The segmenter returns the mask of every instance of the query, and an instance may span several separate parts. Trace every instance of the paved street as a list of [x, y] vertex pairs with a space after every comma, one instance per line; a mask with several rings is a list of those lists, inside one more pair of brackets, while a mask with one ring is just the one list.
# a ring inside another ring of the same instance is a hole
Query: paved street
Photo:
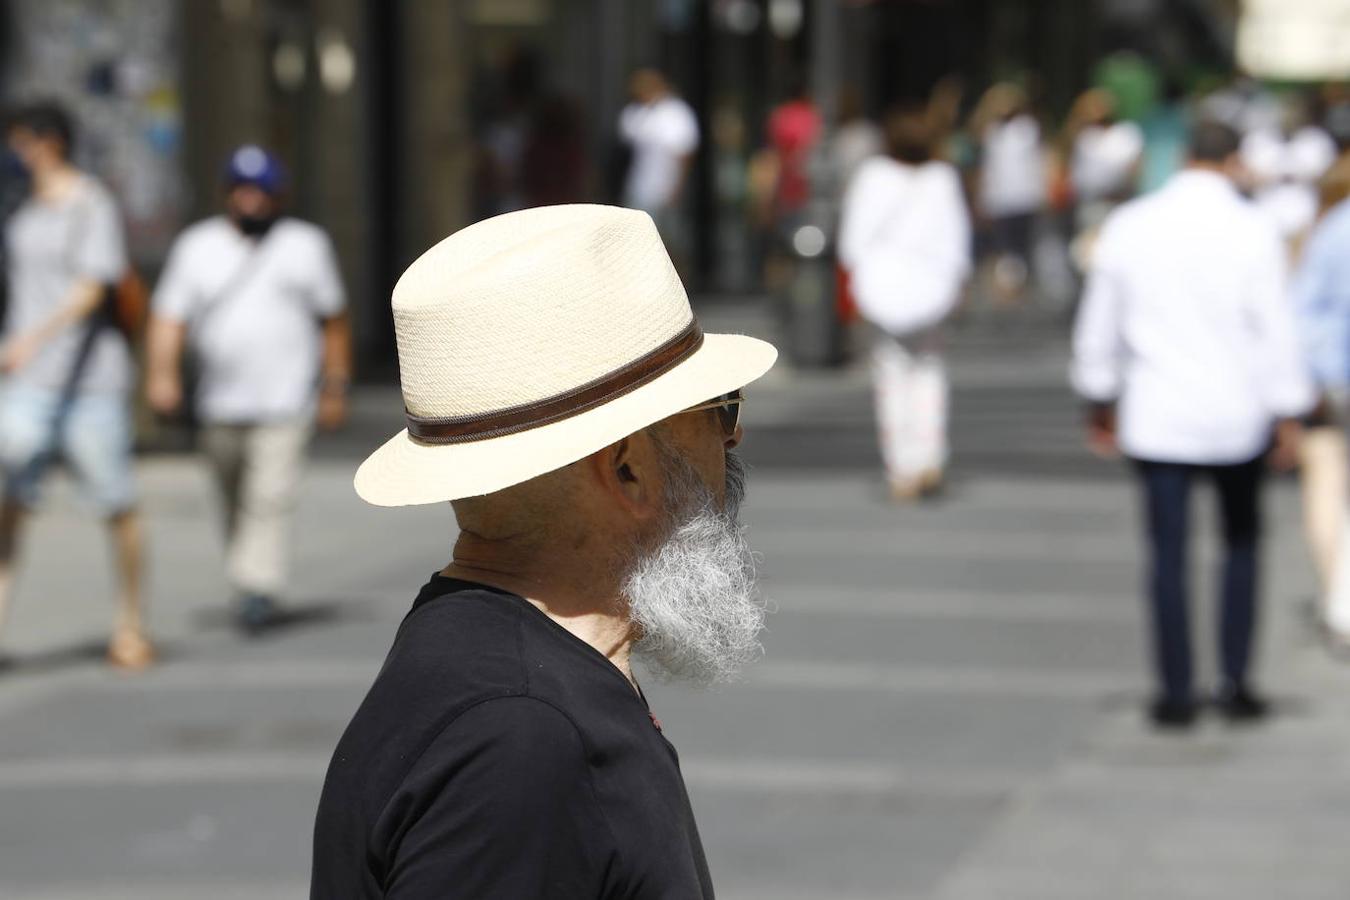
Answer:
[[[1133, 495], [1121, 471], [1080, 451], [1076, 405], [1063, 385], [1063, 338], [1050, 326], [1002, 329], [983, 323], [962, 332], [954, 342], [956, 467], [950, 493], [932, 505], [900, 509], [882, 502], [865, 373], [774, 374], [749, 395], [747, 457], [755, 467], [746, 514], [774, 607], [763, 659], [741, 684], [708, 693], [651, 685], [652, 706], [680, 751], [720, 896], [732, 900], [847, 900], [1344, 899], [1349, 893], [1350, 669], [1327, 661], [1299, 617], [1312, 588], [1291, 483], [1273, 489], [1263, 669], [1284, 713], [1268, 728], [1236, 731], [1211, 722], [1191, 737], [1154, 737], [1141, 726], [1138, 705], [1146, 688], [1136, 586], [1139, 565]], [[108, 615], [106, 549], [67, 485], [59, 485], [33, 531], [16, 613], [4, 640], [15, 661], [0, 677], [0, 898], [104, 900], [295, 898], [306, 895], [311, 817], [329, 755], [421, 582], [446, 561], [454, 526], [448, 508], [383, 511], [362, 506], [349, 487], [358, 456], [398, 425], [396, 394], [374, 389], [359, 396], [357, 428], [321, 446], [300, 510], [295, 627], [253, 644], [227, 629], [213, 506], [205, 475], [190, 458], [156, 457], [142, 468], [153, 554], [154, 619], [166, 664], [143, 677], [113, 677], [97, 663]], [[705, 326], [768, 327], [755, 310], [706, 308]]]

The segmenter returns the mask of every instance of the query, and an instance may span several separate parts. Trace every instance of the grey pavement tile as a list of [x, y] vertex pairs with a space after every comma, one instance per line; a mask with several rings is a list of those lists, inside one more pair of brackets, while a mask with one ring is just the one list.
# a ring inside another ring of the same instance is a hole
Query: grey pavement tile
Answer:
[[902, 660], [907, 665], [945, 665], [957, 669], [964, 667], [1023, 669], [1071, 676], [1074, 672], [1101, 670], [1130, 673], [1144, 666], [1145, 654], [1141, 646], [1143, 623], [1113, 622], [992, 621], [927, 618], [921, 616], [880, 618], [862, 615], [834, 618], [823, 616], [803, 617], [784, 612], [771, 616], [764, 637], [767, 659], [783, 658], [788, 660], [839, 659], [853, 662]]
[[901, 546], [888, 556], [873, 555], [848, 559], [848, 555], [831, 553], [825, 546], [810, 552], [798, 549], [789, 554], [773, 554], [771, 548], [764, 551], [764, 593], [771, 595], [775, 584], [812, 585], [826, 591], [833, 585], [867, 588], [888, 588], [941, 589], [973, 592], [1025, 594], [1046, 592], [1119, 597], [1123, 586], [1135, 584], [1139, 574], [1137, 564], [1127, 561], [1081, 561], [1070, 559], [989, 560], [948, 558], [926, 559], [921, 555], [905, 555]]
[[719, 896], [877, 899], [925, 895], [980, 834], [1004, 801], [998, 796], [953, 798], [918, 794], [849, 798], [756, 796], [751, 798], [708, 796], [694, 789], [692, 798]]
[[701, 693], [654, 684], [647, 691], [653, 709], [682, 755], [774, 757], [783, 756], [863, 762], [888, 762], [910, 769], [954, 773], [1014, 772], [1029, 775], [1046, 770], [1071, 749], [1083, 729], [1100, 713], [1096, 701], [1010, 697], [953, 696], [939, 692], [900, 695], [860, 690], [842, 694], [795, 689], [778, 691], [731, 688], [719, 693]]
[[93, 893], [120, 884], [200, 884], [207, 888], [243, 881], [305, 883], [308, 878], [313, 813], [321, 785], [309, 781], [293, 783], [103, 787], [84, 785], [69, 790], [44, 786], [40, 791], [0, 790], [0, 896], [8, 897], [45, 884], [63, 885], [69, 891], [83, 882]]
[[[953, 348], [955, 467], [950, 491], [936, 504], [898, 508], [883, 501], [866, 371], [774, 374], [752, 395], [746, 456], [756, 463], [746, 517], [763, 557], [766, 594], [781, 601], [766, 638], [768, 655], [743, 684], [706, 693], [649, 683], [654, 708], [681, 753], [720, 893], [730, 900], [1303, 900], [1344, 899], [1350, 874], [1340, 847], [1350, 812], [1350, 705], [1344, 702], [1348, 671], [1326, 663], [1286, 606], [1311, 590], [1294, 486], [1281, 481], [1272, 490], [1264, 669], [1291, 711], [1272, 728], [1237, 733], [1208, 724], [1191, 739], [1164, 741], [1142, 729], [1136, 707], [1144, 680], [1136, 492], [1124, 466], [1095, 462], [1080, 448], [1076, 406], [1063, 383], [1063, 335], [1008, 336], [962, 333]], [[455, 531], [446, 507], [380, 511], [360, 504], [349, 483], [356, 460], [399, 426], [396, 393], [383, 388], [358, 395], [356, 428], [319, 446], [298, 511], [295, 603], [327, 614], [263, 641], [243, 642], [223, 627], [224, 588], [209, 480], [193, 459], [156, 458], [141, 469], [153, 547], [154, 622], [165, 638], [169, 663], [139, 680], [109, 679], [92, 657], [61, 656], [70, 646], [101, 638], [109, 616], [103, 535], [63, 484], [35, 525], [9, 645], [43, 663], [0, 675], [0, 896], [53, 900], [228, 900], [304, 896], [313, 810], [325, 761], [425, 577], [445, 562]], [[1212, 524], [1212, 502], [1196, 502], [1197, 522]], [[1196, 571], [1197, 598], [1209, 575]], [[1203, 539], [1197, 567], [1214, 544]]]
[[329, 754], [354, 709], [351, 687], [333, 689], [309, 684], [302, 690], [256, 688], [251, 691], [210, 686], [188, 691], [84, 691], [61, 694], [36, 707], [18, 711], [0, 719], [0, 764], [7, 760], [62, 756], [69, 757], [148, 753], [181, 754], [279, 751]]

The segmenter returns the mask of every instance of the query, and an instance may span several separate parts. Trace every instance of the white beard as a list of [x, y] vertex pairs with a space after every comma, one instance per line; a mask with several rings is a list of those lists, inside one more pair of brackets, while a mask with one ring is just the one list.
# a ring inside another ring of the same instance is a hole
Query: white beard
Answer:
[[764, 623], [765, 607], [757, 595], [753, 558], [736, 515], [744, 490], [744, 468], [738, 457], [728, 452], [726, 503], [719, 510], [714, 496], [693, 467], [675, 453], [659, 445], [668, 468], [667, 507], [672, 527], [667, 537], [651, 550], [637, 552], [625, 578], [623, 590], [638, 637], [632, 652], [658, 677], [706, 685], [733, 680], [744, 666], [762, 652], [759, 635]]

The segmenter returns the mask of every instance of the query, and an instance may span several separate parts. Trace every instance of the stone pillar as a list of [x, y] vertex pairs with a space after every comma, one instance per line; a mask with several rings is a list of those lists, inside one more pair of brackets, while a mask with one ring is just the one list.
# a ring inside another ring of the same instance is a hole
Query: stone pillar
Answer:
[[270, 62], [267, 53], [261, 0], [206, 0], [181, 5], [181, 29], [185, 159], [190, 196], [189, 209], [192, 220], [219, 211], [220, 167], [229, 148], [243, 140], [267, 140], [270, 111]]
[[401, 208], [401, 255], [405, 265], [436, 241], [470, 222], [469, 186], [473, 144], [466, 99], [467, 74], [464, 68], [463, 33], [458, 4], [442, 0], [402, 4], [402, 18], [398, 25], [403, 60], [399, 80], [403, 112], [400, 119], [397, 189]]

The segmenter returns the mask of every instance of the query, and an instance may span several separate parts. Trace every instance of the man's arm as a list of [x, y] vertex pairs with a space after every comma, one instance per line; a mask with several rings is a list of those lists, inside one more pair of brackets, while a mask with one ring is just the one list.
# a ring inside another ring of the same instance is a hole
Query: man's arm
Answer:
[[1267, 407], [1276, 419], [1275, 442], [1269, 460], [1271, 466], [1282, 471], [1297, 466], [1301, 431], [1300, 419], [1314, 407], [1316, 399], [1314, 387], [1301, 353], [1293, 305], [1290, 297], [1286, 258], [1283, 244], [1274, 233], [1265, 236], [1251, 254], [1252, 272], [1249, 284], [1252, 291], [1249, 307], [1261, 340], [1262, 370], [1258, 383]]
[[171, 248], [151, 301], [152, 314], [148, 325], [146, 343], [146, 395], [149, 406], [159, 415], [173, 415], [183, 406], [183, 392], [181, 370], [183, 353], [187, 338], [188, 325], [194, 314], [198, 294], [194, 286], [194, 265], [191, 259], [190, 241], [180, 237]]
[[351, 380], [352, 364], [351, 329], [349, 316], [345, 311], [322, 322], [322, 358], [318, 420], [321, 427], [327, 430], [333, 430], [345, 423], [347, 416], [347, 395]]
[[318, 237], [313, 245], [312, 282], [309, 289], [312, 308], [320, 323], [322, 339], [318, 412], [318, 425], [325, 430], [332, 430], [341, 426], [347, 418], [347, 396], [352, 374], [352, 349], [350, 316], [347, 311], [345, 294], [335, 248], [326, 234], [316, 232]]
[[23, 369], [53, 338], [94, 314], [101, 306], [105, 295], [106, 284], [90, 278], [81, 278], [73, 286], [66, 299], [48, 318], [29, 330], [18, 334], [8, 339], [0, 350], [0, 371], [10, 374]]
[[181, 369], [182, 353], [186, 338], [186, 323], [154, 313], [148, 325], [146, 350], [146, 396], [151, 409], [161, 415], [172, 415], [181, 408], [183, 400]]
[[1087, 414], [1087, 440], [1090, 448], [1100, 456], [1112, 457], [1118, 454], [1115, 405], [1123, 386], [1122, 287], [1118, 279], [1103, 262], [1100, 243], [1096, 263], [1089, 276], [1074, 330], [1071, 381], [1074, 388], [1089, 404]]
[[377, 858], [387, 849], [384, 896], [390, 900], [508, 900], [539, 897], [594, 897], [602, 895], [604, 874], [613, 850], [613, 838], [598, 806], [581, 737], [570, 720], [552, 706], [529, 697], [505, 697], [481, 703], [460, 715], [423, 753], [390, 802], [373, 831], [378, 842], [385, 834], [394, 838], [392, 847], [373, 847]]

